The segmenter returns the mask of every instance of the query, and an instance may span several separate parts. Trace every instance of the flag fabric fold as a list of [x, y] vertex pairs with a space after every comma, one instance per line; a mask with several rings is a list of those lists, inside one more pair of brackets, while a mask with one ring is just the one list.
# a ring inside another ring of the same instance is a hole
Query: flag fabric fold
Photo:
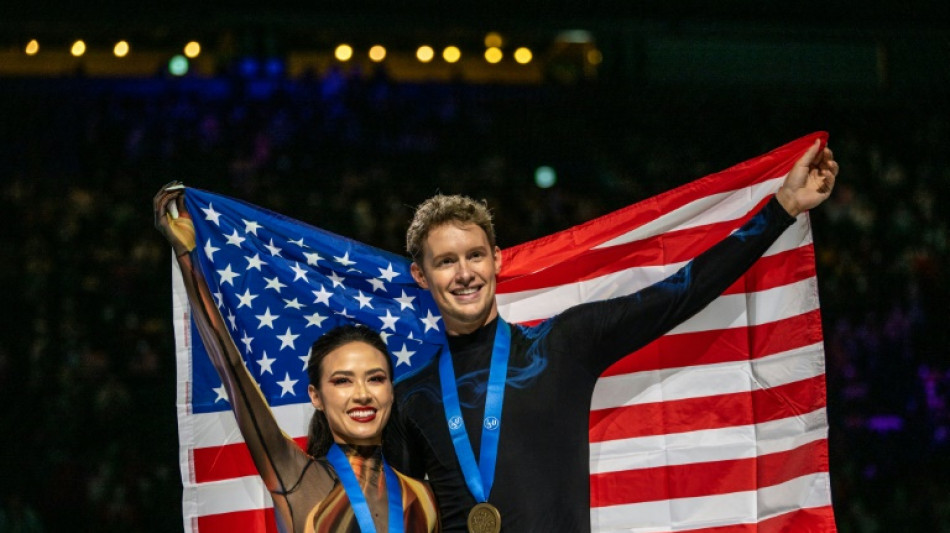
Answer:
[[[591, 523], [593, 531], [702, 532], [835, 531], [828, 468], [823, 345], [811, 231], [807, 214], [802, 214], [750, 270], [704, 310], [662, 337], [613, 365], [599, 380], [590, 406]], [[310, 414], [305, 365], [310, 344], [321, 334], [341, 322], [361, 322], [380, 330], [391, 352], [397, 380], [423, 367], [436, 352], [444, 334], [437, 308], [428, 293], [414, 284], [405, 258], [347, 239], [238, 200], [189, 187], [184, 198], [195, 223], [198, 246], [194, 253], [236, 343], [284, 431], [304, 445]], [[812, 134], [738, 165], [567, 230], [505, 250], [497, 291], [500, 314], [509, 322], [534, 324], [577, 304], [629, 294], [664, 278], [736, 229], [770, 198], [794, 163], [822, 133]], [[178, 406], [185, 531], [202, 533], [275, 531], [271, 503], [242, 441], [222, 387], [194, 329], [178, 267], [173, 265], [173, 301], [178, 359]]]

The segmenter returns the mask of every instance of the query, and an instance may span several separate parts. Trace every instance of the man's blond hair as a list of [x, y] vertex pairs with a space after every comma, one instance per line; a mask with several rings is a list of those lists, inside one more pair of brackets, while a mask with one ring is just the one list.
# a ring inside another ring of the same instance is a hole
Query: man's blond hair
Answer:
[[495, 236], [491, 214], [484, 200], [477, 201], [463, 195], [446, 195], [438, 194], [428, 199], [418, 206], [407, 231], [406, 244], [406, 250], [413, 261], [422, 266], [423, 247], [425, 240], [432, 229], [447, 223], [451, 223], [459, 225], [468, 224], [474, 224], [478, 226], [485, 232], [491, 249], [495, 249]]

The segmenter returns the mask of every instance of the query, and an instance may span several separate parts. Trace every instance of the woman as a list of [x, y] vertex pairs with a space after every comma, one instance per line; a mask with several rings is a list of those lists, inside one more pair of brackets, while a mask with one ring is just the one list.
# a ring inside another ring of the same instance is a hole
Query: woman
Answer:
[[[382, 430], [389, 418], [393, 400], [392, 365], [380, 336], [366, 326], [344, 326], [330, 331], [313, 344], [308, 365], [309, 395], [316, 410], [311, 421], [307, 453], [282, 432], [253, 378], [247, 370], [199, 268], [192, 261], [189, 253], [195, 246], [194, 230], [183, 202], [184, 187], [179, 184], [163, 187], [153, 199], [156, 228], [167, 238], [176, 255], [200, 336], [227, 392], [241, 433], [263, 482], [272, 495], [279, 530], [310, 533], [386, 531], [427, 532], [439, 530], [434, 498], [426, 484], [388, 469], [380, 452]], [[389, 527], [394, 513], [401, 513], [392, 526], [404, 525], [403, 529]]]

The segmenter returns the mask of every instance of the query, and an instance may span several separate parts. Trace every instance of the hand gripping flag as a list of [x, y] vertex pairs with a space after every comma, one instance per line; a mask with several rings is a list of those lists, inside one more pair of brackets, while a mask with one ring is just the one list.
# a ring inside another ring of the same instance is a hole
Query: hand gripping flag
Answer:
[[[708, 307], [661, 338], [616, 363], [599, 379], [590, 408], [591, 523], [593, 531], [710, 532], [835, 531], [828, 466], [823, 347], [809, 216], [803, 213], [751, 269]], [[394, 360], [396, 379], [423, 366], [434, 354], [444, 332], [433, 299], [411, 281], [407, 260], [236, 200], [190, 188], [185, 202], [194, 220], [199, 249], [194, 252], [238, 347], [285, 433], [304, 445], [311, 412], [304, 369], [309, 346], [319, 335], [338, 324], [355, 321], [374, 326], [383, 334]], [[743, 163], [565, 231], [505, 250], [497, 291], [500, 314], [511, 323], [537, 323], [575, 304], [631, 293], [660, 280], [743, 224], [776, 190], [794, 163], [822, 133], [813, 134]], [[178, 358], [178, 405], [185, 531], [203, 533], [276, 531], [270, 499], [244, 446], [222, 387], [191, 322], [187, 298], [177, 267], [173, 264], [175, 321]]]

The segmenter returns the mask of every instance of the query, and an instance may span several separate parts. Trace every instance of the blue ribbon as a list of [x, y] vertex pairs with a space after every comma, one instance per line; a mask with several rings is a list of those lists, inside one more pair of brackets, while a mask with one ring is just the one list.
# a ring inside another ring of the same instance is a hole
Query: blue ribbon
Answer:
[[[327, 453], [327, 458], [337, 474], [353, 509], [355, 517], [362, 533], [377, 533], [367, 501], [350, 463], [345, 454], [334, 442]], [[403, 516], [401, 487], [397, 476], [392, 468], [382, 459], [382, 468], [386, 481], [389, 514], [388, 519], [388, 533], [403, 533]]]
[[454, 368], [450, 351], [446, 345], [439, 359], [439, 368], [444, 410], [450, 434], [467, 485], [474, 498], [479, 502], [486, 502], [490, 494], [494, 478], [501, 424], [501, 419], [507, 373], [511, 337], [509, 325], [499, 317], [495, 337], [491, 359], [482, 428], [479, 460], [476, 464], [473, 450], [462, 417]]

